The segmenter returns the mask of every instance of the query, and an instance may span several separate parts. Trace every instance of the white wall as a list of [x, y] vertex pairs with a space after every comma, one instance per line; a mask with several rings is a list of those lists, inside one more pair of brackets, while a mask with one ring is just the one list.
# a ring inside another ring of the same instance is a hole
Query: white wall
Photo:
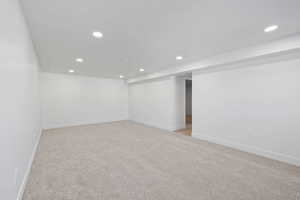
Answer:
[[0, 200], [16, 200], [19, 192], [22, 193], [22, 185], [30, 166], [32, 155], [35, 145], [38, 141], [40, 133], [40, 119], [38, 85], [38, 64], [25, 21], [18, 0], [0, 0], [0, 22], [1, 26], [0, 37], [0, 89], [1, 93], [0, 104]]
[[[172, 77], [167, 77], [169, 78], [160, 79], [147, 82], [138, 83], [129, 85], [129, 109], [130, 119], [134, 121], [155, 127], [172, 131], [179, 129], [184, 128], [184, 117], [185, 109], [184, 105], [185, 98], [184, 94], [185, 90], [184, 80], [182, 80]], [[181, 99], [177, 98], [181, 96]]]
[[178, 130], [186, 128], [186, 82], [185, 78], [181, 77], [175, 77], [177, 78], [173, 78], [173, 80], [175, 83], [175, 97], [173, 101], [175, 101], [175, 107], [172, 108], [173, 112], [173, 118], [175, 118], [175, 123], [173, 131], [174, 130]]
[[300, 60], [292, 60], [231, 70], [202, 74], [193, 74], [193, 136], [214, 142], [219, 143], [284, 161], [300, 165]]
[[127, 84], [123, 80], [115, 79], [104, 79], [71, 75], [47, 73], [41, 73], [41, 87], [42, 109], [42, 124], [45, 129], [76, 125], [98, 123], [122, 120], [128, 119], [128, 89]]

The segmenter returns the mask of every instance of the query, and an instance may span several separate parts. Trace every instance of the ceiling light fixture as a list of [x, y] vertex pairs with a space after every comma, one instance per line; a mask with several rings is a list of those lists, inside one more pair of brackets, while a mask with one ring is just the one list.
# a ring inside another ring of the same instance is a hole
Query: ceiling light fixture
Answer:
[[139, 69], [140, 72], [144, 72], [145, 70], [142, 68]]
[[276, 31], [274, 30], [278, 29], [278, 25], [273, 25], [266, 27], [264, 30], [264, 32], [268, 33], [269, 32]]
[[70, 69], [69, 72], [70, 73], [74, 73], [74, 70]]
[[124, 78], [124, 76], [122, 75], [118, 76], [121, 78]]
[[82, 63], [84, 60], [83, 58], [76, 58], [76, 62]]
[[177, 55], [176, 60], [182, 60], [184, 58], [182, 56], [178, 56]]
[[103, 37], [103, 34], [102, 33], [98, 31], [94, 31], [92, 34], [95, 38], [99, 38]]

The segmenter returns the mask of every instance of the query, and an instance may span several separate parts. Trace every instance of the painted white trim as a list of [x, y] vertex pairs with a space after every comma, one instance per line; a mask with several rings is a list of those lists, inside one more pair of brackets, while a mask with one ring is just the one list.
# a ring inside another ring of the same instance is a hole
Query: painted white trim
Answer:
[[177, 129], [173, 127], [174, 128], [170, 128], [160, 127], [150, 123], [147, 123], [131, 119], [127, 120], [135, 123], [138, 124], [145, 126], [148, 126], [149, 127], [158, 129], [166, 131], [173, 132], [177, 130]]
[[54, 126], [44, 127], [43, 126], [43, 130], [47, 130], [54, 129], [64, 128], [80, 126], [92, 125], [99, 124], [111, 123], [116, 122], [129, 120], [128, 117], [127, 118], [121, 119], [100, 121], [94, 121], [79, 123], [67, 123], [63, 125]]
[[42, 130], [41, 128], [40, 132], [37, 137], [37, 140], [32, 151], [32, 153], [29, 161], [28, 166], [25, 172], [25, 175], [24, 176], [21, 184], [18, 191], [17, 200], [22, 200], [26, 185], [31, 169], [34, 159], [36, 153], [40, 140], [42, 134]]
[[300, 166], [300, 160], [295, 157], [294, 157], [276, 152], [274, 152], [257, 148], [258, 147], [251, 146], [235, 143], [225, 140], [214, 137], [209, 136], [194, 132], [192, 134], [193, 139], [194, 138], [195, 138], [218, 144], [229, 147], [239, 150], [265, 157], [275, 160], [287, 163], [298, 166]]
[[169, 69], [139, 77], [126, 80], [128, 83], [132, 83], [169, 76], [181, 74], [215, 67], [221, 67], [225, 65], [238, 63], [246, 61], [256, 61], [268, 59], [266, 60], [271, 61], [274, 57], [276, 60], [278, 56], [285, 56], [289, 54], [293, 54], [296, 52], [300, 53], [300, 34], [296, 34], [291, 36], [274, 41], [267, 43], [259, 45], [241, 49], [236, 50], [215, 56], [202, 60], [202, 61], [186, 65], [170, 69]]

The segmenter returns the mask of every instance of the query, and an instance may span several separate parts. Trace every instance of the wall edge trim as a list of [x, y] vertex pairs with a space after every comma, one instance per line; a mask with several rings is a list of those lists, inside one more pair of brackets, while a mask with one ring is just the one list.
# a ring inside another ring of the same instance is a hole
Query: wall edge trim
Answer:
[[265, 157], [271, 159], [282, 162], [290, 164], [297, 166], [300, 166], [300, 160], [295, 157], [276, 152], [265, 150], [252, 146], [236, 143], [231, 142], [227, 140], [221, 139], [214, 137], [206, 135], [201, 134], [196, 132], [192, 132], [192, 137], [197, 139], [204, 140], [210, 142], [228, 147], [242, 151]]
[[22, 200], [25, 189], [29, 176], [34, 159], [40, 142], [40, 139], [42, 134], [42, 130], [41, 128], [38, 135], [34, 146], [29, 160], [27, 168], [23, 177], [23, 179], [18, 191], [17, 198], [17, 200]]

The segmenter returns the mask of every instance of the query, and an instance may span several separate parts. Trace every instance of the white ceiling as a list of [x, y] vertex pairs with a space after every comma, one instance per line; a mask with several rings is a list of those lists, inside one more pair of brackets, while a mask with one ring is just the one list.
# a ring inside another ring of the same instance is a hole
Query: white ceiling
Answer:
[[[43, 71], [59, 73], [68, 73], [68, 69], [75, 69], [75, 74], [102, 77], [118, 78], [121, 73], [126, 78], [131, 78], [176, 67], [190, 63], [231, 50], [242, 48], [281, 38], [300, 31], [300, 0], [165, 0], [36, 0], [21, 0], [32, 32], [33, 38], [41, 63]], [[267, 25], [278, 24], [280, 29], [271, 33], [264, 33], [263, 30]], [[93, 30], [101, 31], [105, 36], [100, 39], [96, 39], [91, 36]], [[84, 58], [85, 62], [81, 63], [74, 62], [77, 57]], [[174, 58], [179, 55], [184, 56], [183, 60], [178, 61]], [[139, 73], [138, 68], [144, 68], [145, 72]]]

